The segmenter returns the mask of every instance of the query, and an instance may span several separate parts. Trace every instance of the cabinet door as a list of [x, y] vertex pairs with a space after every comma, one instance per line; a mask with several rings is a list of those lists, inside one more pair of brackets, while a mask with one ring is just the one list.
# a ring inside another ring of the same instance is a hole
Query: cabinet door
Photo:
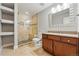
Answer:
[[52, 39], [43, 39], [43, 48], [45, 49], [50, 53], [54, 52], [53, 51], [53, 47], [52, 49], [53, 45], [52, 47], [53, 43], [52, 45]]
[[76, 53], [77, 51], [76, 46], [67, 44], [64, 44], [65, 46], [64, 50], [65, 54], [63, 55], [72, 56], [76, 56], [77, 54]]
[[45, 50], [47, 47], [47, 39], [48, 41], [47, 35], [43, 34], [42, 35], [42, 46]]
[[43, 39], [42, 42], [42, 44], [43, 48], [47, 49], [47, 39]]
[[64, 47], [63, 43], [54, 41], [54, 54], [59, 56], [63, 56], [64, 54]]
[[52, 39], [48, 39], [47, 44], [47, 48], [50, 53], [53, 53], [53, 43]]
[[76, 49], [77, 51], [76, 46], [64, 43], [60, 42], [55, 42], [54, 45], [54, 54], [60, 56], [75, 56], [76, 54]]

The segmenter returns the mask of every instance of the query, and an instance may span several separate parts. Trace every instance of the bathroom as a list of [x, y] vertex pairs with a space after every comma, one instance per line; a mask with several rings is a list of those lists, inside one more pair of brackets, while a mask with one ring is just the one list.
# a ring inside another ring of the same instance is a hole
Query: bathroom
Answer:
[[[0, 3], [0, 7], [1, 7], [0, 11], [0, 15], [3, 15], [1, 16], [0, 17], [0, 55], [4, 55], [8, 56], [7, 55], [11, 56], [15, 55], [16, 56], [27, 56], [25, 55], [30, 56], [28, 55], [33, 56], [55, 56], [53, 55], [58, 56], [71, 56], [76, 55], [77, 57], [78, 53], [78, 44], [76, 43], [79, 43], [78, 39], [79, 39], [78, 35], [79, 33], [79, 4], [77, 3], [10, 3], [12, 4], [8, 3]], [[70, 52], [65, 52], [64, 53], [65, 49]], [[61, 54], [61, 50], [63, 51]], [[65, 48], [62, 48], [63, 47]]]

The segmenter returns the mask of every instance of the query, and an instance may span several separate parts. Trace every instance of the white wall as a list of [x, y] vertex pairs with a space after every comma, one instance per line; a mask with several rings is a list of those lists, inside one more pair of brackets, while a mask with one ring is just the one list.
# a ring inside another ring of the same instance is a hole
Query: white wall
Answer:
[[[46, 9], [39, 13], [38, 14], [38, 37], [41, 38], [42, 37], [42, 33], [48, 31], [49, 29], [49, 21], [48, 16], [51, 11], [51, 8], [54, 6], [50, 6], [50, 7]], [[65, 26], [58, 28], [58, 29], [55, 27], [55, 29], [53, 28], [55, 32], [57, 30], [58, 31], [58, 30], [60, 31], [77, 31], [77, 27], [72, 27], [74, 26], [69, 27], [68, 25], [66, 26]], [[55, 6], [56, 6], [56, 5], [55, 4]]]
[[50, 7], [46, 9], [39, 13], [38, 14], [38, 37], [41, 38], [42, 37], [42, 33], [47, 31], [49, 29], [49, 25], [48, 16], [51, 11], [52, 6], [50, 6]]

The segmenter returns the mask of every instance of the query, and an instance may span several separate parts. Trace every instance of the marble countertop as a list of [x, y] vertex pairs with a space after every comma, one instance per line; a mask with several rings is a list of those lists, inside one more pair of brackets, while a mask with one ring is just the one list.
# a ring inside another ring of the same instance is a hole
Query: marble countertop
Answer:
[[56, 35], [65, 36], [70, 37], [74, 37], [79, 38], [79, 35], [77, 34], [68, 34], [58, 33], [54, 33], [44, 32], [46, 33], [42, 33], [45, 34]]

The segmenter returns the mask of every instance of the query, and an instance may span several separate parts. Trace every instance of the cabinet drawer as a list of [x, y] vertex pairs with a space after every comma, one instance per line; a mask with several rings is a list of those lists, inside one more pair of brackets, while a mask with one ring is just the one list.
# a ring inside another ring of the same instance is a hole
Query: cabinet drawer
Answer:
[[60, 40], [60, 37], [58, 36], [50, 35], [49, 34], [48, 39], [59, 40]]
[[64, 42], [75, 44], [77, 44], [77, 40], [79, 39], [75, 38], [65, 37], [63, 37], [60, 39]]
[[42, 34], [42, 38], [47, 38], [47, 35], [46, 34]]

